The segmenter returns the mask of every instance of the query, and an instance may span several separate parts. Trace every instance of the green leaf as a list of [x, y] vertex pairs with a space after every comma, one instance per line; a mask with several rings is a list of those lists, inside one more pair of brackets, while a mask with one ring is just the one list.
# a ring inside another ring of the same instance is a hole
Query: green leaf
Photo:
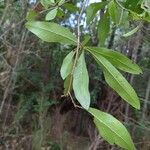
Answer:
[[123, 99], [131, 105], [137, 109], [140, 109], [140, 104], [139, 99], [135, 91], [132, 87], [128, 82], [116, 68], [110, 63], [107, 59], [100, 55], [95, 55], [97, 54], [93, 53], [92, 54], [97, 62], [101, 67], [102, 68], [104, 73], [105, 79], [109, 86], [117, 92], [121, 97]]
[[89, 35], [85, 35], [84, 38], [83, 42], [81, 43], [83, 47], [84, 46], [87, 44], [88, 44], [89, 40], [90, 42], [91, 37]]
[[107, 36], [108, 37], [110, 29], [110, 18], [107, 10], [106, 12], [102, 17], [99, 22], [98, 29], [98, 34], [99, 44], [100, 46], [104, 46]]
[[76, 52], [72, 51], [64, 58], [60, 72], [61, 74], [62, 79], [64, 80], [71, 72], [73, 64], [73, 57], [75, 53]]
[[129, 27], [129, 20], [130, 22], [129, 16], [129, 12], [127, 12], [127, 11], [122, 9], [121, 11], [120, 9], [120, 13], [119, 11], [120, 15], [119, 21], [118, 25], [124, 27], [125, 28]]
[[131, 60], [124, 55], [116, 51], [101, 47], [97, 48], [99, 47], [85, 47], [85, 49], [86, 49], [90, 52], [95, 54], [96, 55], [100, 55], [104, 57], [111, 63], [116, 67], [121, 70], [126, 72], [134, 74], [138, 74], [142, 73], [142, 71], [138, 65], [132, 62], [132, 60]]
[[46, 15], [45, 20], [50, 21], [48, 20], [52, 20], [56, 17], [58, 9], [56, 8], [52, 9], [54, 10], [48, 11], [50, 12]]
[[74, 13], [78, 12], [79, 10], [80, 9], [71, 3], [66, 3], [62, 6], [65, 6], [63, 7], [70, 11]]
[[33, 10], [29, 10], [26, 17], [26, 20], [29, 21], [35, 20], [38, 16], [38, 13]]
[[87, 16], [87, 24], [89, 24], [94, 18], [97, 12], [101, 9], [105, 7], [108, 2], [106, 0], [105, 2], [93, 3], [88, 6], [86, 10]]
[[111, 115], [101, 111], [94, 108], [89, 108], [88, 112], [94, 116], [94, 122], [96, 126], [97, 127], [100, 134], [103, 138], [111, 144], [115, 144], [125, 149], [130, 150], [134, 150], [136, 149], [134, 145], [130, 135], [129, 133], [123, 124], [114, 117]]
[[70, 73], [66, 78], [64, 82], [64, 95], [65, 95], [69, 94], [67, 93], [71, 91], [68, 90], [72, 90], [72, 75]]
[[44, 41], [49, 42], [56, 42], [66, 44], [71, 44], [76, 45], [77, 40], [75, 36], [66, 28], [55, 23], [44, 22], [36, 21], [31, 21], [26, 23], [26, 28], [36, 35], [41, 39]]
[[90, 100], [89, 85], [89, 78], [87, 70], [84, 56], [84, 52], [83, 51], [78, 60], [78, 61], [77, 65], [74, 71], [73, 78], [73, 88], [75, 95], [76, 98], [79, 102], [83, 108], [88, 109], [90, 105]]
[[135, 10], [135, 9], [141, 0], [126, 0], [125, 5], [125, 7], [131, 10]]
[[150, 14], [150, 1], [148, 0], [143, 0], [142, 4], [141, 5], [142, 10], [143, 9]]
[[141, 2], [144, 0], [136, 0], [132, 1], [130, 0], [126, 0], [125, 4], [123, 5], [129, 10], [131, 10], [139, 14], [140, 13], [144, 10], [141, 9]]
[[117, 15], [118, 15], [117, 7], [115, 2], [113, 1], [115, 0], [110, 1], [110, 2], [108, 6], [109, 15], [110, 15], [113, 21], [113, 22], [118, 23]]
[[65, 2], [65, 0], [60, 0], [58, 4], [60, 6], [64, 4]]
[[123, 16], [121, 15], [125, 15], [120, 13], [124, 13], [122, 11], [122, 9], [120, 9], [114, 0], [111, 0], [109, 4], [108, 5], [108, 10], [109, 14], [111, 17], [113, 22], [117, 24], [118, 26], [120, 23], [122, 22], [120, 22]]
[[64, 11], [60, 8], [58, 8], [57, 17], [63, 19], [65, 14], [64, 15]]
[[142, 18], [146, 21], [150, 23], [150, 15], [148, 16], [147, 16], [144, 18]]
[[40, 1], [43, 6], [47, 9], [49, 6], [54, 4], [56, 2], [53, 0], [42, 0]]
[[127, 37], [132, 35], [138, 31], [140, 29], [141, 25], [142, 24], [139, 25], [135, 28], [127, 33], [123, 35], [123, 37]]

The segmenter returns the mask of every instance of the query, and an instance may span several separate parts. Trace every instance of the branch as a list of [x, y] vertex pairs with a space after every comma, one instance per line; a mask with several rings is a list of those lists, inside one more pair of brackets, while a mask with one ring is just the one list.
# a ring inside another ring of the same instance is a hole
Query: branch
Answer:
[[81, 34], [80, 27], [81, 18], [85, 8], [86, 4], [88, 1], [89, 0], [85, 0], [82, 5], [81, 9], [77, 22], [77, 44], [76, 53], [73, 66], [71, 74], [71, 77], [68, 90], [67, 95], [70, 95], [70, 91], [73, 78], [73, 74], [78, 60], [80, 48], [80, 38]]

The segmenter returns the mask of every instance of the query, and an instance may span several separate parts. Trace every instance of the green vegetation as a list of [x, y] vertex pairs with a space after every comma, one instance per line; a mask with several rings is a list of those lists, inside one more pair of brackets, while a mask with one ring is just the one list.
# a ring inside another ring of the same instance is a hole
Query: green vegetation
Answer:
[[[8, 137], [16, 141], [14, 145], [10, 144], [11, 149], [37, 149], [47, 148], [55, 150], [64, 149], [88, 149], [92, 150], [101, 149], [117, 149], [121, 148], [131, 150], [138, 148], [145, 150], [150, 148], [149, 138], [150, 126], [149, 114], [150, 78], [149, 61], [150, 63], [149, 40], [150, 4], [147, 0], [138, 0], [134, 1], [126, 0], [103, 0], [100, 2], [93, 2], [86, 0], [82, 1], [48, 0], [43, 0], [33, 3], [26, 1], [1, 1], [0, 6], [1, 16], [0, 27], [0, 41], [1, 45], [0, 50], [0, 91], [1, 95], [0, 112], [1, 117], [0, 128], [2, 139], [1, 147], [5, 150]], [[75, 143], [75, 141], [83, 143], [80, 145]]]

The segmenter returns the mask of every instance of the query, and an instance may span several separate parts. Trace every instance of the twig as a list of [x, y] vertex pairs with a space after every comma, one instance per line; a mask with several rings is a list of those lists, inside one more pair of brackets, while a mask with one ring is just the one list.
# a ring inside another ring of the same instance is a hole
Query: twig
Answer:
[[3, 14], [0, 20], [2, 20], [0, 22], [0, 26], [2, 26], [2, 24], [7, 14], [7, 13], [10, 9], [8, 8], [12, 5], [8, 3], [10, 2], [7, 2], [6, 5], [5, 10], [4, 8]]
[[86, 4], [87, 0], [85, 0], [83, 4], [78, 18], [77, 23], [77, 43], [76, 54], [73, 66], [72, 73], [73, 74], [75, 69], [79, 54], [80, 46], [80, 33], [81, 35], [80, 27], [80, 23], [83, 12]]
[[81, 8], [81, 9], [77, 22], [77, 44], [76, 53], [74, 61], [72, 70], [71, 75], [71, 77], [68, 90], [67, 94], [69, 94], [71, 87], [73, 75], [77, 62], [79, 56], [80, 44], [80, 33], [81, 35], [80, 27], [80, 23], [83, 12], [85, 8], [86, 4], [88, 0], [85, 0]]
[[72, 70], [70, 80], [69, 87], [67, 93], [67, 95], [69, 95], [74, 106], [74, 107], [83, 108], [79, 106], [75, 104], [75, 103], [71, 95], [70, 91], [73, 78], [73, 74], [78, 60], [80, 48], [80, 35], [81, 37], [80, 24], [81, 18], [87, 2], [87, 0], [85, 0], [83, 3], [82, 8], [81, 6], [81, 10], [77, 21], [77, 47], [75, 51], [76, 51], [76, 53], [74, 61]]
[[74, 106], [74, 107], [79, 108], [83, 109], [82, 108], [82, 107], [76, 104], [75, 103], [72, 96], [70, 92], [68, 93]]
[[22, 20], [15, 24], [15, 26], [11, 26], [8, 28], [9, 29], [5, 31], [0, 37], [1, 40], [2, 38], [2, 37], [6, 35], [8, 31], [9, 32], [11, 30], [15, 28], [18, 28], [18, 24], [19, 25], [25, 21], [25, 19], [22, 19]]
[[[13, 81], [13, 77], [16, 72], [15, 72], [18, 66], [20, 58], [20, 56], [19, 52], [23, 50], [24, 46], [23, 43], [24, 45], [25, 44], [26, 38], [25, 39], [26, 32], [27, 31], [23, 32], [23, 34], [19, 45], [19, 49], [17, 53], [16, 61], [14, 66], [11, 70], [11, 77], [10, 78], [7, 86], [3, 96], [3, 99], [0, 105], [0, 115], [1, 115], [3, 108], [4, 105], [7, 97], [8, 93], [12, 93], [13, 90], [15, 86], [16, 81]], [[6, 120], [8, 112], [8, 110], [7, 108], [6, 116], [5, 120]], [[5, 124], [5, 123], [4, 121], [4, 126]], [[11, 103], [11, 98], [10, 101]], [[24, 43], [23, 42], [24, 40]]]

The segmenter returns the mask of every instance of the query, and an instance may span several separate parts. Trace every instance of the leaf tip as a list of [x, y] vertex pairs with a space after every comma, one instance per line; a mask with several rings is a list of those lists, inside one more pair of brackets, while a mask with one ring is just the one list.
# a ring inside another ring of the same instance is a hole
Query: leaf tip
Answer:
[[136, 104], [132, 105], [132, 106], [138, 110], [140, 110], [141, 107], [139, 99], [138, 101], [137, 99]]
[[64, 80], [65, 78], [63, 75], [62, 70], [60, 70], [60, 74], [62, 79]]
[[137, 110], [140, 110], [141, 106], [140, 107], [140, 102], [137, 107]]

